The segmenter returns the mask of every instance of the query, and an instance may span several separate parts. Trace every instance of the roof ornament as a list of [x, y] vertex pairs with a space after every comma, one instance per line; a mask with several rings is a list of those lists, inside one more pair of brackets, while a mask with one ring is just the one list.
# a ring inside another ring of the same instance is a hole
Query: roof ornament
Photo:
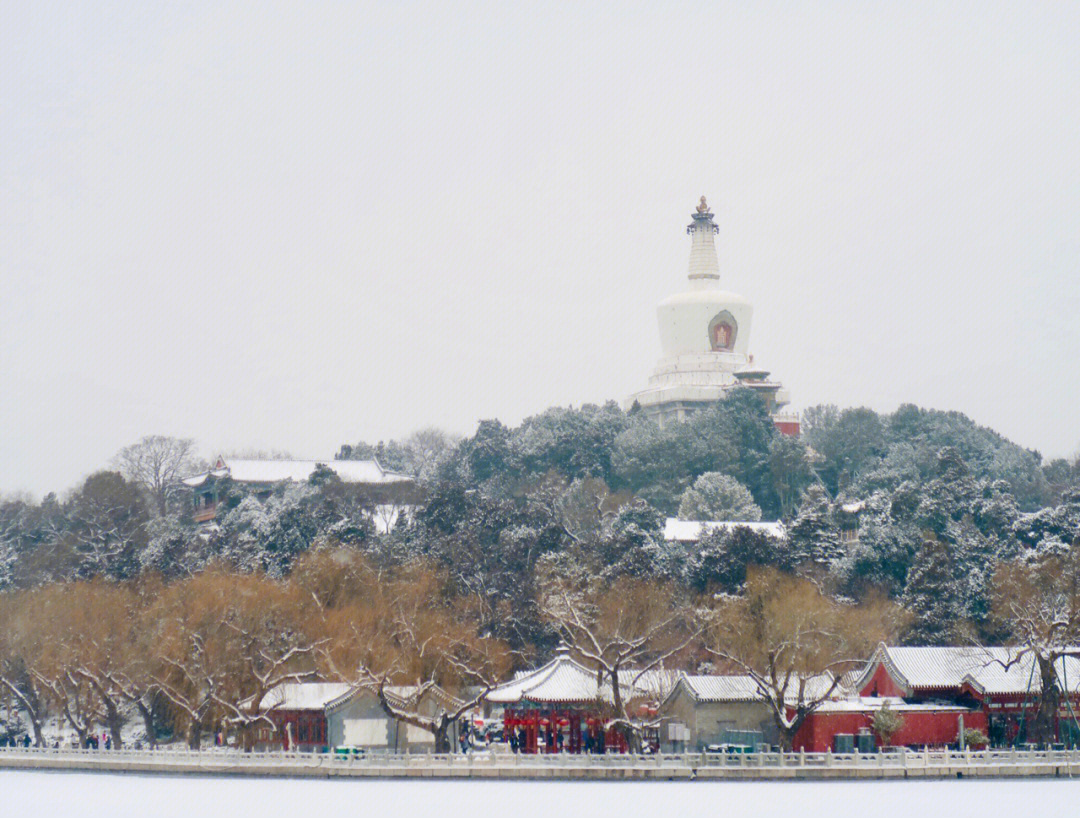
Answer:
[[710, 212], [709, 207], [706, 201], [706, 197], [704, 195], [700, 197], [700, 201], [696, 209], [699, 214], [707, 214]]

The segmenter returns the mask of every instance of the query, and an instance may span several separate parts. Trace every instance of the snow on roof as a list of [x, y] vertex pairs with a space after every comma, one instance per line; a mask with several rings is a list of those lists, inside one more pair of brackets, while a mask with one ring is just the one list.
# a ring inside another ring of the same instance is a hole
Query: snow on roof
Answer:
[[845, 503], [841, 505], [841, 510], [846, 513], [852, 514], [856, 514], [864, 510], [866, 506], [865, 499], [853, 502]]
[[346, 683], [303, 682], [299, 683], [285, 683], [277, 686], [267, 693], [263, 700], [261, 710], [277, 709], [284, 710], [323, 710], [332, 702], [351, 692], [353, 687]]
[[866, 667], [862, 666], [847, 671], [841, 674], [841, 679], [839, 687], [843, 690], [850, 691], [857, 689], [865, 671]]
[[726, 676], [706, 675], [688, 675], [683, 677], [683, 683], [690, 694], [698, 701], [715, 702], [734, 701], [732, 702], [757, 701], [761, 695], [756, 682], [749, 675], [730, 675]]
[[824, 701], [816, 708], [816, 712], [822, 713], [833, 712], [872, 712], [880, 709], [886, 704], [893, 710], [899, 713], [956, 711], [957, 712], [968, 712], [969, 708], [958, 705], [953, 705], [937, 703], [921, 703], [909, 704], [899, 697], [853, 697], [849, 698]]
[[[964, 681], [985, 694], [1021, 694], [1041, 690], [1041, 678], [1037, 669], [1033, 669], [1034, 657], [1030, 653], [1006, 670], [1002, 665], [996, 662], [983, 668], [976, 674], [969, 674]], [[1073, 694], [1080, 693], [1080, 658], [1073, 656], [1059, 658], [1055, 663], [1059, 682], [1061, 689]], [[1015, 649], [1011, 655], [1017, 655]]]
[[[322, 711], [339, 707], [360, 693], [368, 692], [374, 695], [375, 691], [368, 687], [360, 687], [344, 683], [316, 682], [293, 682], [279, 685], [267, 693], [262, 702], [261, 710], [309, 710]], [[395, 706], [405, 707], [412, 706], [424, 691], [435, 696], [446, 707], [460, 706], [461, 702], [437, 685], [420, 686], [416, 685], [395, 686], [389, 685], [385, 688], [388, 697]], [[249, 698], [244, 704], [251, 704]]]
[[[572, 659], [566, 651], [560, 649], [552, 661], [532, 672], [518, 675], [512, 680], [496, 687], [487, 694], [486, 699], [493, 703], [513, 704], [525, 700], [539, 702], [594, 702], [600, 700], [613, 702], [610, 681], [599, 682], [597, 671], [589, 669]], [[621, 682], [623, 696], [637, 695], [641, 691]]]
[[321, 463], [335, 473], [343, 482], [373, 484], [396, 483], [412, 481], [408, 476], [387, 471], [375, 460], [293, 460], [225, 459], [219, 458], [216, 469], [183, 479], [186, 485], [193, 487], [201, 485], [210, 477], [220, 478], [227, 476], [238, 482], [249, 483], [274, 483], [288, 481], [301, 482], [306, 481]]
[[[868, 682], [878, 663], [884, 664], [894, 679], [910, 690], [933, 690], [956, 689], [968, 684], [985, 693], [1021, 693], [1040, 689], [1040, 678], [1037, 669], [1033, 672], [1034, 657], [1031, 652], [1016, 659], [1020, 651], [1016, 648], [972, 646], [934, 647], [897, 647], [880, 645], [865, 673], [860, 687]], [[1057, 660], [1058, 675], [1063, 689], [1080, 693], [1080, 657], [1069, 656]]]
[[[683, 675], [681, 683], [694, 699], [701, 702], [747, 702], [761, 700], [763, 694], [752, 676], [745, 675]], [[827, 695], [835, 677], [830, 672], [808, 679], [804, 692], [804, 698], [815, 699]], [[792, 684], [796, 689], [788, 691], [786, 700], [792, 702], [797, 700], [797, 687], [793, 679]]]
[[666, 518], [663, 537], [668, 541], [689, 542], [696, 542], [700, 540], [704, 533], [719, 530], [731, 531], [737, 528], [743, 528], [778, 539], [786, 539], [787, 533], [783, 523], [779, 522], [704, 521], [690, 521], [673, 518]]

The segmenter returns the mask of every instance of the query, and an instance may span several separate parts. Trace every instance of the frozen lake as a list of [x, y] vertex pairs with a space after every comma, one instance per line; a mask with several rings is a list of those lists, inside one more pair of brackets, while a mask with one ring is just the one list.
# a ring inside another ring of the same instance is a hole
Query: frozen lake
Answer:
[[998, 815], [1080, 816], [1080, 780], [975, 780], [868, 782], [561, 782], [252, 779], [248, 778], [157, 776], [0, 770], [0, 798], [5, 814], [20, 816], [91, 816], [169, 818], [216, 815], [239, 816], [391, 816], [399, 818], [497, 814], [515, 818], [563, 818], [567, 816], [656, 816], [660, 817], [733, 815], [766, 818], [835, 818], [839, 816], [985, 818]]

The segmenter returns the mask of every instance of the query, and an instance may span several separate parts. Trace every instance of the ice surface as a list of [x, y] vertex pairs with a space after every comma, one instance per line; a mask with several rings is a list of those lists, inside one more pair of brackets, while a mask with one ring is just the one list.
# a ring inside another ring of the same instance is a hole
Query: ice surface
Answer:
[[831, 818], [857, 816], [920, 818], [1010, 815], [1073, 816], [1080, 814], [1080, 779], [859, 782], [585, 782], [386, 780], [313, 780], [162, 776], [0, 770], [0, 789], [6, 814], [21, 816], [92, 816], [165, 818], [222, 815], [232, 818], [282, 816], [429, 818], [458, 815], [496, 815], [514, 818], [567, 818], [574, 816], [649, 816], [653, 818], [736, 815], [757, 818]]

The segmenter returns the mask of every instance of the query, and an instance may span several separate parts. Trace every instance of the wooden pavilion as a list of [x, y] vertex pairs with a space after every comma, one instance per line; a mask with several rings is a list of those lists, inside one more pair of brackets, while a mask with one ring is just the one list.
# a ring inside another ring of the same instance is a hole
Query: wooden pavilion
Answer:
[[[485, 701], [493, 707], [503, 706], [503, 724], [505, 740], [520, 753], [541, 753], [626, 752], [626, 744], [621, 732], [606, 727], [614, 713], [614, 702], [610, 681], [571, 658], [568, 647], [560, 647], [551, 661], [538, 669], [518, 674], [514, 679], [490, 690]], [[624, 683], [621, 692], [627, 701], [641, 698], [636, 689]]]

